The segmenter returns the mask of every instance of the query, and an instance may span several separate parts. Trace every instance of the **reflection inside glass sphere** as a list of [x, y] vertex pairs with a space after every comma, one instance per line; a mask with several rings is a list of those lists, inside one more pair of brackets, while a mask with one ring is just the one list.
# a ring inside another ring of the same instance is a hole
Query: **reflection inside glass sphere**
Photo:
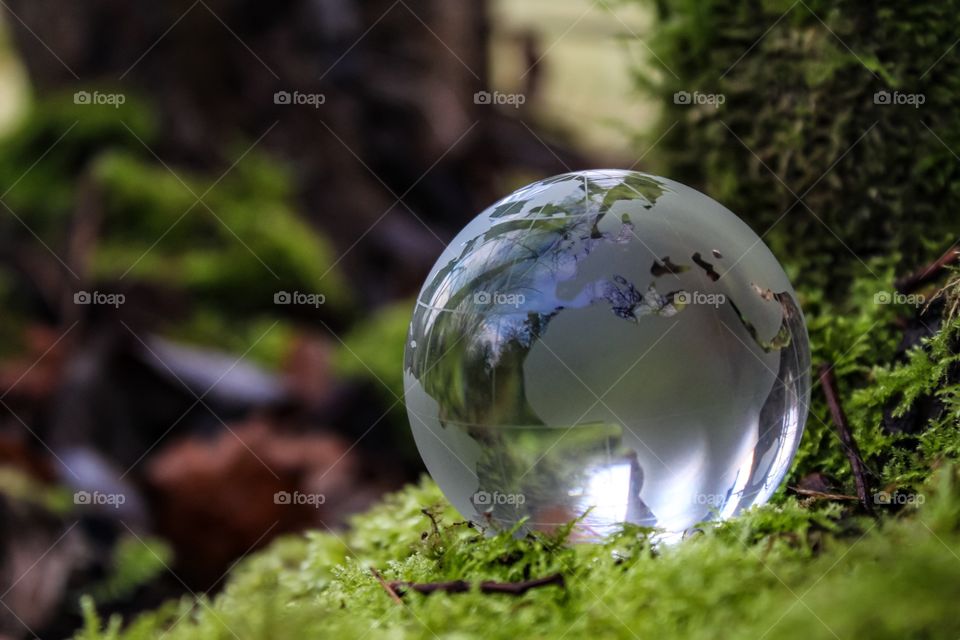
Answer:
[[580, 538], [600, 538], [627, 522], [679, 533], [704, 520], [727, 517], [770, 498], [789, 466], [802, 432], [809, 396], [809, 350], [803, 317], [786, 274], [764, 244], [741, 220], [709, 197], [673, 181], [640, 173], [610, 170], [566, 174], [522, 188], [476, 217], [442, 253], [421, 291], [411, 325], [404, 363], [407, 409], [417, 445], [433, 478], [464, 517], [503, 528], [523, 520], [526, 527], [551, 529], [581, 517], [576, 529]]

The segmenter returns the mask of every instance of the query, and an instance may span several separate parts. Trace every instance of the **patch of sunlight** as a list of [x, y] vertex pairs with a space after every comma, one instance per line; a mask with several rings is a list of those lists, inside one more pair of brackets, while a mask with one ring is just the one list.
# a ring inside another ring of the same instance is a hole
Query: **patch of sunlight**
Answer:
[[572, 134], [574, 144], [602, 158], [627, 159], [636, 156], [635, 137], [650, 130], [658, 118], [658, 106], [635, 88], [632, 76], [635, 69], [655, 76], [666, 72], [650, 55], [642, 42], [653, 23], [651, 10], [638, 4], [600, 3], [589, 0], [523, 0], [493, 0], [492, 7], [493, 50], [491, 71], [493, 88], [503, 92], [524, 91], [535, 72], [529, 72], [531, 62], [540, 56], [537, 98], [533, 103], [536, 116], [548, 125], [554, 125]]
[[14, 48], [6, 17], [0, 12], [0, 138], [15, 129], [27, 112], [29, 105], [30, 88], [27, 73]]

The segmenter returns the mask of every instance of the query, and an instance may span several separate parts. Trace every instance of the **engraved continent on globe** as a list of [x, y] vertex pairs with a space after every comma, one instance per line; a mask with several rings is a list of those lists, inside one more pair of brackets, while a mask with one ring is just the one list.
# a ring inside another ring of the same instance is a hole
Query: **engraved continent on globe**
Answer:
[[407, 409], [415, 440], [429, 471], [454, 506], [467, 518], [498, 528], [521, 527], [549, 530], [577, 519], [576, 532], [580, 538], [601, 538], [628, 522], [679, 534], [702, 521], [730, 516], [770, 498], [791, 465], [808, 411], [810, 358], [805, 324], [793, 290], [779, 262], [748, 226], [716, 201], [675, 181], [636, 172], [609, 170], [564, 174], [522, 188], [480, 214], [454, 239], [435, 264], [418, 298], [406, 347], [404, 370]]

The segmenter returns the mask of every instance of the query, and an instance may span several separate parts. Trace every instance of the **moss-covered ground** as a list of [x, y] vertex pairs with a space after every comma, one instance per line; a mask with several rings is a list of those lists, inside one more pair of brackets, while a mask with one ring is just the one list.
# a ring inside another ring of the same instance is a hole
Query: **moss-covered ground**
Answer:
[[[342, 533], [320, 532], [282, 540], [236, 567], [225, 591], [213, 599], [185, 599], [138, 619], [122, 631], [119, 618], [102, 625], [88, 599], [86, 628], [78, 637], [85, 640], [123, 638], [211, 639], [216, 638], [468, 638], [564, 637], [677, 638], [957, 638], [960, 623], [954, 607], [960, 591], [960, 487], [954, 468], [942, 468], [923, 489], [924, 503], [879, 519], [843, 516], [836, 504], [811, 508], [791, 498], [722, 524], [706, 526], [678, 545], [653, 547], [646, 531], [629, 528], [603, 545], [567, 545], [558, 536], [516, 539], [507, 531], [491, 537], [461, 522], [429, 480], [394, 495]], [[375, 567], [386, 581], [517, 581], [561, 573], [565, 584], [540, 587], [519, 596], [479, 592], [421, 594], [408, 590], [397, 603], [370, 570]], [[439, 529], [422, 510], [431, 508]]]
[[[707, 523], [676, 544], [654, 544], [655, 532], [628, 527], [604, 544], [572, 544], [561, 533], [518, 538], [510, 531], [494, 533], [463, 522], [429, 478], [390, 497], [342, 531], [325, 530], [284, 538], [237, 564], [219, 595], [188, 597], [130, 621], [99, 619], [93, 599], [84, 599], [86, 626], [77, 636], [83, 640], [158, 638], [201, 640], [240, 638], [514, 638], [518, 637], [725, 638], [956, 638], [960, 632], [955, 606], [960, 594], [960, 478], [955, 461], [960, 450], [960, 386], [956, 379], [958, 318], [949, 316], [953, 298], [934, 301], [928, 310], [876, 303], [873, 275], [854, 282], [843, 303], [829, 303], [810, 293], [804, 295], [816, 363], [833, 363], [838, 387], [866, 465], [872, 492], [893, 497], [875, 501], [876, 518], [868, 515], [855, 501], [805, 498], [788, 489], [813, 472], [827, 479], [836, 493], [854, 492], [849, 462], [835, 432], [820, 391], [816, 388], [804, 440], [784, 487], [770, 504], [723, 523]], [[561, 574], [563, 582], [531, 589], [522, 595], [484, 593], [479, 586], [482, 581], [519, 582]], [[467, 592], [424, 594], [389, 582], [436, 583], [464, 579], [472, 586]], [[930, 327], [928, 335], [906, 350], [902, 342], [904, 317]], [[899, 433], [889, 425], [912, 412], [918, 427]]]

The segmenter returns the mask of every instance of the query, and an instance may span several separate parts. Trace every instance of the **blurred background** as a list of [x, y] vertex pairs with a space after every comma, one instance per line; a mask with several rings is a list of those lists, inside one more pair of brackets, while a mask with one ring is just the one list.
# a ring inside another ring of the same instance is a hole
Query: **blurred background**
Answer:
[[159, 4], [144, 0], [1, 0], [0, 18], [0, 566], [0, 637], [67, 637], [78, 624], [78, 595], [93, 594], [102, 612], [131, 614], [184, 594], [216, 590], [235, 562], [281, 534], [313, 528], [336, 531], [350, 515], [423, 473], [402, 406], [402, 351], [414, 297], [434, 260], [460, 227], [488, 205], [534, 179], [585, 168], [632, 168], [667, 175], [705, 191], [748, 220], [782, 259], [809, 303], [842, 298], [853, 274], [908, 271], [942, 255], [956, 240], [960, 135], [955, 116], [960, 53], [955, 44], [958, 11], [930, 2], [861, 6], [851, 2], [704, 2], [551, 0], [170, 0]]

